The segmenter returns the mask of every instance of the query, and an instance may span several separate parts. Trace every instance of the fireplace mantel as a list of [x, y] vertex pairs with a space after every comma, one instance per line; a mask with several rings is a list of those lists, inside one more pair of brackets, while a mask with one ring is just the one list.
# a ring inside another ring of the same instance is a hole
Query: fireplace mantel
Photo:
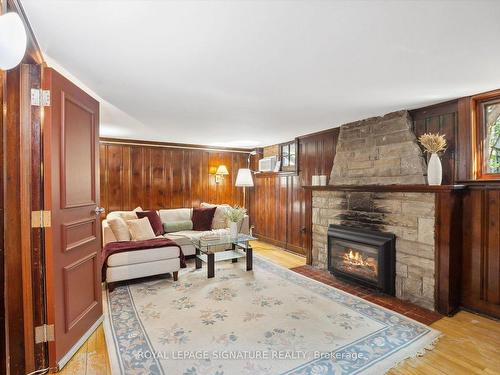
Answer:
[[399, 185], [338, 185], [316, 186], [307, 185], [302, 187], [306, 189], [322, 191], [342, 191], [365, 192], [419, 192], [428, 193], [449, 192], [459, 190], [463, 190], [468, 187], [465, 185], [441, 185], [437, 186], [421, 185]]

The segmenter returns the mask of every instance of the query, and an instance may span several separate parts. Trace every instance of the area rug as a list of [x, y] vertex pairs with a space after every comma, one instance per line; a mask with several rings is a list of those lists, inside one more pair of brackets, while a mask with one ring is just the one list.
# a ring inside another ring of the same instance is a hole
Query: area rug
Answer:
[[245, 271], [245, 262], [221, 262], [216, 264], [216, 278], [207, 279], [206, 268], [195, 270], [194, 265], [182, 271], [177, 282], [170, 279], [156, 279], [117, 287], [112, 293], [105, 293], [105, 333], [113, 374], [172, 374], [195, 375], [274, 374], [382, 374], [406, 358], [417, 356], [430, 349], [440, 335], [438, 331], [394, 312], [286, 269], [255, 256], [253, 271]]

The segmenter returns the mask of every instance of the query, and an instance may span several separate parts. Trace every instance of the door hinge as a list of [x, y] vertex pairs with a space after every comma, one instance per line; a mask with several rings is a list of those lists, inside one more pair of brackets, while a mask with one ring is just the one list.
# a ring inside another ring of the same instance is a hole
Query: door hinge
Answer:
[[50, 342], [55, 340], [54, 331], [54, 325], [49, 325], [45, 324], [40, 326], [35, 327], [35, 343], [37, 344], [46, 342]]
[[45, 211], [42, 210], [38, 211], [32, 211], [31, 219], [32, 227], [33, 228], [46, 228], [51, 227], [51, 212], [49, 211]]
[[35, 89], [31, 89], [31, 105], [34, 106], [41, 106], [46, 107], [51, 105], [51, 97], [50, 92], [49, 90]]

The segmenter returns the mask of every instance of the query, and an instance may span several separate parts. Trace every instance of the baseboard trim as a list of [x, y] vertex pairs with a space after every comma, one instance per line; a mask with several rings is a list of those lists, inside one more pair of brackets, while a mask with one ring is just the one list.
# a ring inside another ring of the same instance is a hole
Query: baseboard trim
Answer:
[[57, 364], [59, 371], [66, 365], [73, 356], [87, 340], [99, 326], [103, 321], [105, 315], [101, 315], [100, 317], [89, 329], [75, 344], [60, 360]]
[[266, 242], [273, 245], [284, 248], [286, 247], [286, 242], [281, 241], [273, 239], [269, 237], [267, 237], [258, 233], [254, 233], [255, 237], [256, 237], [261, 241]]
[[285, 249], [295, 254], [300, 255], [305, 257], [305, 249], [302, 247], [289, 244], [286, 244], [286, 245]]
[[305, 249], [301, 247], [289, 244], [283, 241], [276, 240], [257, 233], [253, 234], [261, 241], [280, 247], [296, 255], [303, 256], [305, 256]]

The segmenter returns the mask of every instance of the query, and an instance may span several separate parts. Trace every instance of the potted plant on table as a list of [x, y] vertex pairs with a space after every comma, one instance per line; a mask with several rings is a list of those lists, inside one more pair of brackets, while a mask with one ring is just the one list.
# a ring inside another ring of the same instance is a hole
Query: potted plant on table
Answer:
[[440, 134], [426, 133], [419, 137], [419, 143], [423, 146], [425, 151], [431, 155], [428, 164], [427, 173], [428, 185], [441, 185], [442, 179], [442, 167], [440, 159], [438, 153], [446, 151], [447, 144], [445, 136]]
[[247, 211], [244, 207], [235, 206], [227, 209], [225, 215], [229, 222], [230, 234], [231, 237], [237, 237], [238, 233], [238, 229], [239, 223], [243, 220], [245, 216]]

